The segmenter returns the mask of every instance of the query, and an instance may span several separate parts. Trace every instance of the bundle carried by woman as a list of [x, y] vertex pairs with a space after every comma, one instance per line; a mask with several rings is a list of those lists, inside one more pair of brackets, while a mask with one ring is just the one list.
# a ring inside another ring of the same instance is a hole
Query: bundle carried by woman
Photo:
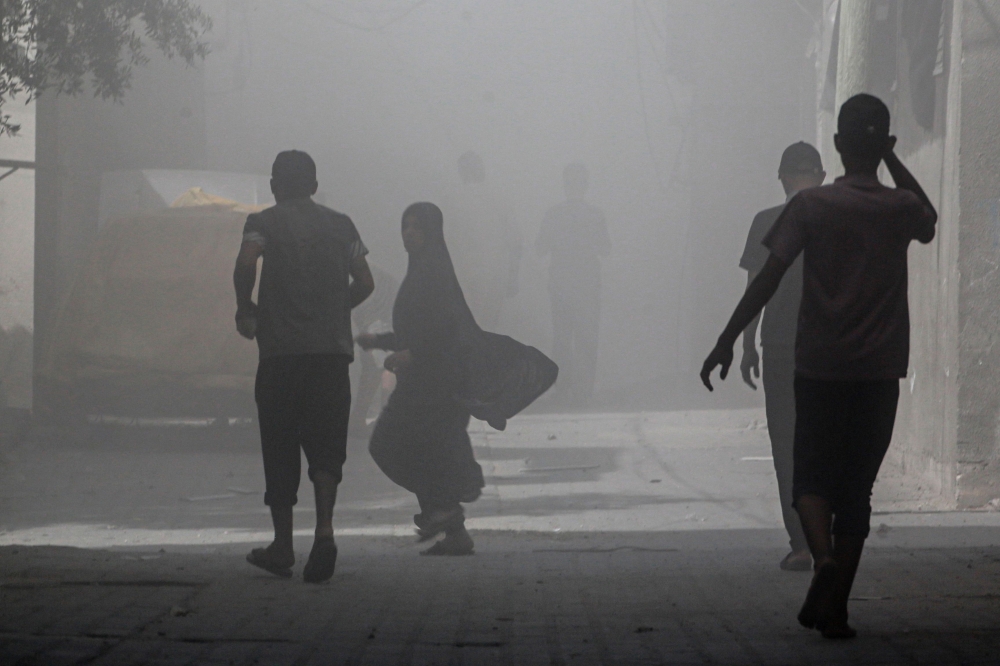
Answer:
[[[453, 399], [476, 418], [485, 421], [498, 430], [505, 430], [506, 421], [527, 407], [554, 384], [558, 375], [558, 366], [539, 350], [506, 336], [484, 331], [477, 324], [466, 302], [444, 239], [442, 213], [436, 205], [424, 202], [411, 205], [405, 213], [418, 219], [426, 238], [426, 245], [417, 257], [411, 258], [411, 266], [401, 287], [394, 319], [438, 317], [452, 329], [449, 336], [454, 344], [441, 352], [444, 357], [436, 360], [448, 366], [456, 373]], [[409, 291], [434, 295], [434, 304], [416, 302], [408, 306], [406, 295]]]

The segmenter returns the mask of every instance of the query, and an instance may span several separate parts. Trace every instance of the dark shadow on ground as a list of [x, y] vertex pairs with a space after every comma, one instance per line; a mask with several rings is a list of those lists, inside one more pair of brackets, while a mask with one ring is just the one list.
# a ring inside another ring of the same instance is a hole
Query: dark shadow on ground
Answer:
[[[870, 549], [864, 560], [851, 604], [852, 622], [861, 633], [855, 641], [831, 643], [797, 625], [794, 618], [810, 576], [780, 571], [776, 564], [785, 551], [777, 530], [730, 530], [697, 532], [520, 534], [508, 532], [476, 533], [477, 555], [463, 558], [426, 558], [410, 538], [341, 537], [338, 570], [331, 584], [308, 586], [299, 578], [308, 539], [295, 543], [300, 556], [293, 579], [280, 579], [248, 566], [242, 559], [250, 544], [107, 550], [19, 546], [0, 548], [0, 663], [210, 663], [381, 664], [385, 663], [636, 664], [678, 663], [757, 664], [995, 664], [1000, 653], [1000, 595], [1000, 547], [890, 547]], [[912, 530], [912, 539], [972, 541], [979, 529], [959, 528], [927, 538]]]

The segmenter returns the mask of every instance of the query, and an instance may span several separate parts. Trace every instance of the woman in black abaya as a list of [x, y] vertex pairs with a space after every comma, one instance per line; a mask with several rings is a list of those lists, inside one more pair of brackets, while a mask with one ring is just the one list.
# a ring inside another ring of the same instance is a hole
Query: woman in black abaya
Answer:
[[444, 240], [442, 212], [432, 203], [415, 203], [405, 210], [402, 221], [402, 239], [410, 261], [393, 308], [393, 333], [360, 335], [357, 341], [363, 349], [377, 348], [392, 351], [384, 366], [397, 375], [397, 386], [376, 423], [369, 448], [375, 462], [392, 481], [416, 494], [422, 512], [414, 517], [422, 541], [444, 532], [445, 537], [423, 553], [430, 555], [464, 555], [473, 553], [474, 542], [464, 527], [464, 512], [460, 503], [476, 501], [484, 485], [482, 471], [475, 459], [467, 431], [471, 410], [457, 397], [466, 392], [468, 374], [461, 350], [474, 347], [474, 340], [482, 335], [465, 301]]

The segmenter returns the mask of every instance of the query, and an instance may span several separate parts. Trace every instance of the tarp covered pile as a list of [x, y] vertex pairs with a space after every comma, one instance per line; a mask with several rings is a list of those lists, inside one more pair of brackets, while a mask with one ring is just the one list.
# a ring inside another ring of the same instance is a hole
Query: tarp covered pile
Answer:
[[235, 305], [231, 274], [247, 213], [260, 209], [213, 197], [196, 188], [182, 195], [170, 209], [112, 221], [102, 229], [74, 285], [58, 309], [42, 359], [41, 376], [48, 383], [61, 387], [94, 380], [138, 388], [159, 383], [199, 389], [219, 388], [252, 391], [256, 362], [256, 345], [239, 337], [233, 323]]

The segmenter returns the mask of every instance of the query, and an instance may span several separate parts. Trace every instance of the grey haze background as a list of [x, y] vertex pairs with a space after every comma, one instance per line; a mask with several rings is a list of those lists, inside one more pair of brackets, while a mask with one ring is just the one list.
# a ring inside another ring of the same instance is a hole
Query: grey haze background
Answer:
[[520, 295], [506, 303], [500, 330], [549, 351], [551, 337], [544, 267], [532, 245], [544, 210], [561, 200], [561, 169], [569, 161], [582, 160], [591, 170], [590, 200], [607, 213], [614, 251], [605, 263], [598, 401], [607, 406], [755, 405], [761, 398], [732, 379], [707, 403], [694, 375], [745, 283], [737, 262], [752, 214], [784, 199], [775, 175], [779, 152], [792, 140], [815, 140], [815, 67], [821, 2], [660, 2], [507, 0], [477, 1], [301, 0], [205, 1], [215, 21], [211, 54], [204, 66], [206, 165], [210, 169], [266, 173], [275, 152], [295, 146], [316, 157], [325, 203], [352, 215], [372, 252], [371, 260], [401, 275], [406, 261], [398, 236], [399, 213], [415, 199], [443, 202], [448, 227], [447, 197], [460, 184], [454, 161], [470, 148], [483, 154], [491, 186], [514, 208], [526, 242]]

